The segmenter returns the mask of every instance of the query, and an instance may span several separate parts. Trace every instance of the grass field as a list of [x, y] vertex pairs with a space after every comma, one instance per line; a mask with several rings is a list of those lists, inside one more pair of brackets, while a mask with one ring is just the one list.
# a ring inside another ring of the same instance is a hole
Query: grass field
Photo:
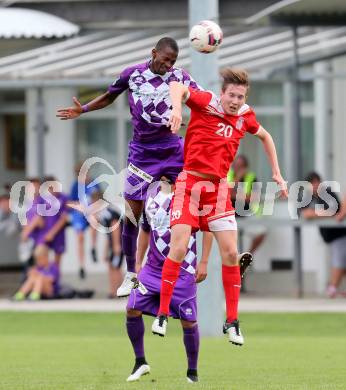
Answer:
[[123, 314], [43, 313], [24, 313], [2, 312], [0, 316], [0, 389], [24, 390], [77, 389], [106, 389], [184, 389], [189, 388], [226, 390], [315, 389], [346, 389], [345, 365], [346, 357], [346, 314], [245, 314], [241, 316], [243, 333], [247, 344], [240, 348], [232, 345], [224, 338], [202, 339], [199, 368], [200, 384], [188, 385], [185, 381], [186, 363], [179, 322], [170, 320], [168, 338], [162, 339], [149, 334], [151, 319], [146, 320], [147, 335], [146, 342], [146, 356], [153, 372], [139, 382], [128, 384], [124, 381], [133, 367], [133, 355], [125, 331]]

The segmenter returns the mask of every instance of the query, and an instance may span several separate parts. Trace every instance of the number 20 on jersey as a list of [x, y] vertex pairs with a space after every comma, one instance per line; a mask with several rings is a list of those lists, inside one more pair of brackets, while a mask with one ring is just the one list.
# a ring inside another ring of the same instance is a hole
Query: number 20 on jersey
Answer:
[[216, 134], [223, 137], [228, 138], [232, 136], [233, 131], [233, 127], [230, 125], [225, 125], [224, 123], [220, 123], [217, 125], [219, 129], [214, 133]]

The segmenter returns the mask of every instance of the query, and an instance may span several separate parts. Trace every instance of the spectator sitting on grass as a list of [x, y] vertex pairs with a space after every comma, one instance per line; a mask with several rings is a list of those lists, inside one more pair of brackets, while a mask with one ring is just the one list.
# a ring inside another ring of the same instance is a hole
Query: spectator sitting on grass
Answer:
[[36, 301], [42, 298], [53, 298], [58, 295], [59, 289], [59, 265], [55, 262], [49, 262], [49, 249], [47, 245], [40, 244], [36, 247], [34, 252], [35, 262], [35, 266], [29, 270], [27, 279], [20, 288], [13, 298], [17, 301], [23, 301], [28, 295], [29, 300]]

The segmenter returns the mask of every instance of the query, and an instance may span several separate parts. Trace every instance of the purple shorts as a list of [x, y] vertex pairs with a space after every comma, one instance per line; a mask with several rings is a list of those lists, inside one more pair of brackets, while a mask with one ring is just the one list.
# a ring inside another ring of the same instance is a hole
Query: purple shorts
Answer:
[[130, 141], [128, 160], [127, 175], [125, 183], [124, 195], [125, 199], [138, 200], [144, 200], [148, 189], [151, 184], [160, 180], [161, 176], [166, 176], [174, 183], [183, 166], [183, 140], [179, 137], [170, 137], [148, 143], [142, 143], [134, 141]]
[[[195, 280], [195, 276], [185, 271], [181, 271], [179, 278], [175, 286], [170, 306], [170, 316], [174, 318], [193, 322], [197, 321], [197, 290]], [[162, 274], [146, 264], [141, 271], [138, 277], [141, 282], [146, 288], [149, 291], [143, 295], [138, 289], [132, 290], [127, 305], [127, 309], [132, 309], [140, 311], [148, 315], [156, 316], [158, 313], [160, 301], [161, 275]]]
[[58, 234], [58, 235], [53, 241], [49, 242], [47, 242], [45, 241], [43, 236], [35, 242], [35, 246], [42, 244], [46, 245], [47, 246], [57, 254], [61, 255], [62, 254], [65, 252], [65, 237]]

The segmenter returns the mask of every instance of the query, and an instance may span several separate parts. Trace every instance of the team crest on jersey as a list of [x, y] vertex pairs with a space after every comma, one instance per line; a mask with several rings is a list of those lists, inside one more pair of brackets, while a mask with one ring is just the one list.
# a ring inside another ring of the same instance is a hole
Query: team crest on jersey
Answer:
[[144, 77], [142, 75], [138, 75], [134, 77], [132, 81], [133, 81], [133, 83], [137, 85], [138, 86], [139, 86], [146, 81]]
[[243, 126], [244, 120], [244, 119], [245, 118], [241, 117], [237, 120], [236, 124], [236, 128], [237, 130], [241, 130]]

